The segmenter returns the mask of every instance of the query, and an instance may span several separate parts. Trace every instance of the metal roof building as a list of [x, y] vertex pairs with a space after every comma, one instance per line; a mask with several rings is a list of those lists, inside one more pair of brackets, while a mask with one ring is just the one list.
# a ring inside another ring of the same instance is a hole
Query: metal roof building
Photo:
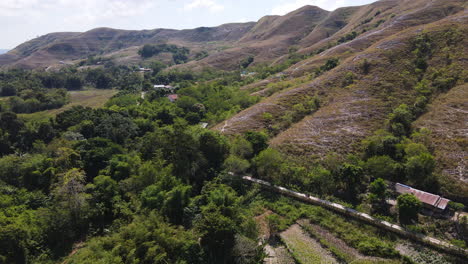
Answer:
[[430, 207], [434, 209], [442, 211], [445, 210], [448, 204], [449, 200], [438, 195], [433, 194], [413, 188], [404, 184], [396, 183], [395, 186], [396, 191], [401, 194], [409, 193], [415, 195], [426, 207]]

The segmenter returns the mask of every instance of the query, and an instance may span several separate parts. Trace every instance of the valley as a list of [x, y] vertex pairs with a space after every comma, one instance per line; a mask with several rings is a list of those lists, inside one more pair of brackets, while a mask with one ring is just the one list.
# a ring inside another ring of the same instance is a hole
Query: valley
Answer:
[[314, 6], [305, 6], [284, 15], [267, 15], [254, 22], [224, 24], [220, 26], [178, 30], [172, 29], [124, 30], [102, 27], [83, 32], [56, 32], [34, 38], [0, 55], [0, 263], [122, 263], [223, 263], [227, 264], [288, 263], [465, 263], [468, 256], [468, 175], [467, 171], [468, 121], [468, 28], [467, 3], [462, 0], [382, 0], [361, 6], [342, 7], [330, 11]]

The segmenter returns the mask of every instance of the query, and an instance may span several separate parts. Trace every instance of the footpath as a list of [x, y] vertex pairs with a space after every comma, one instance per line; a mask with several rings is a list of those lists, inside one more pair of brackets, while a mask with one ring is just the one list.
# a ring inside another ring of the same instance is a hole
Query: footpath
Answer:
[[259, 184], [262, 188], [295, 198], [299, 200], [326, 208], [342, 214], [373, 225], [398, 234], [404, 237], [406, 237], [418, 242], [440, 249], [448, 253], [458, 255], [464, 257], [468, 257], [468, 250], [463, 249], [441, 240], [418, 233], [413, 232], [401, 226], [382, 220], [373, 217], [368, 214], [360, 212], [342, 205], [305, 194], [293, 191], [283, 187], [274, 185], [266, 181], [247, 176], [243, 176], [243, 180], [253, 183]]

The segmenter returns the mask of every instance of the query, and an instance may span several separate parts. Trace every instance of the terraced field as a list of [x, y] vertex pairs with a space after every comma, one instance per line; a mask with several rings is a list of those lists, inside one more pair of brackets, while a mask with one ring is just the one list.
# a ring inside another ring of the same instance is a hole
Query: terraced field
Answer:
[[319, 243], [308, 235], [304, 231], [298, 224], [294, 224], [286, 230], [280, 234], [282, 240], [285, 244], [292, 254], [296, 261], [302, 264], [312, 264], [335, 263], [339, 263], [328, 250], [324, 249]]
[[295, 264], [294, 258], [289, 253], [287, 248], [279, 241], [270, 241], [265, 247], [265, 252], [267, 256], [264, 260], [264, 264]]

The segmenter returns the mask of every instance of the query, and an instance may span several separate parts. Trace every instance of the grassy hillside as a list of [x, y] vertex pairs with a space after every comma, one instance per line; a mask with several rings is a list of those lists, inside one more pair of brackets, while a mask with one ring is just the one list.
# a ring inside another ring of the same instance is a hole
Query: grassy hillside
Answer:
[[[256, 23], [234, 24], [188, 30], [161, 29], [140, 31], [129, 31], [101, 28], [82, 33], [53, 34], [28, 42], [0, 58], [1, 65], [29, 67], [36, 70], [11, 69], [0, 73], [0, 263], [221, 263], [343, 263], [465, 263], [463, 256], [457, 257], [411, 242], [406, 238], [341, 214], [275, 193], [244, 181], [242, 176], [247, 175], [309, 195], [330, 201], [404, 227], [418, 235], [433, 237], [460, 248], [468, 248], [468, 224], [464, 204], [468, 204], [467, 154], [468, 38], [466, 0], [385, 0], [362, 6], [341, 8], [331, 12], [307, 6], [283, 16], [266, 16]], [[395, 181], [446, 197], [458, 203], [449, 203], [444, 214], [425, 209], [417, 198], [408, 194], [400, 195], [393, 189]], [[158, 62], [175, 63], [174, 57], [188, 62], [169, 67]], [[141, 63], [153, 70], [142, 73], [136, 65]], [[157, 89], [154, 84], [171, 85], [174, 89]], [[177, 93], [177, 101], [167, 99], [171, 93]]]
[[[0, 67], [46, 68], [52, 66], [60, 66], [60, 60], [69, 63], [76, 63], [91, 56], [104, 56], [122, 64], [130, 63], [135, 64], [143, 63], [137, 55], [138, 48], [145, 44], [167, 43], [186, 47], [191, 50], [191, 61], [176, 68], [188, 68], [198, 70], [208, 67], [218, 69], [233, 70], [238, 68], [240, 61], [249, 57], [254, 58], [253, 65], [285, 62], [290, 54], [291, 48], [298, 51], [300, 56], [308, 56], [324, 51], [323, 55], [347, 57], [351, 53], [361, 51], [384, 37], [409, 27], [432, 22], [463, 10], [464, 1], [460, 0], [437, 1], [421, 0], [416, 1], [394, 0], [385, 0], [358, 7], [348, 7], [329, 12], [313, 6], [306, 6], [283, 16], [267, 16], [256, 22], [227, 24], [216, 27], [203, 27], [187, 30], [160, 29], [137, 31], [100, 28], [81, 33], [53, 33], [34, 39], [19, 46], [8, 54], [0, 56]], [[351, 46], [346, 43], [354, 39], [360, 41], [354, 41]], [[200, 53], [205, 54], [202, 58], [196, 56]]]
[[[264, 100], [214, 127], [226, 134], [237, 134], [252, 130], [266, 130], [271, 136], [270, 144], [280, 151], [297, 157], [305, 163], [318, 162], [330, 154], [345, 155], [362, 151], [361, 141], [378, 130], [388, 128], [388, 119], [393, 110], [403, 103], [417, 109], [422, 104], [423, 109], [416, 111], [414, 119], [424, 113], [427, 102], [433, 102], [428, 112], [414, 126], [434, 128], [434, 152], [439, 161], [438, 166], [443, 186], [441, 191], [444, 195], [465, 200], [467, 187], [465, 163], [463, 159], [466, 137], [462, 132], [467, 124], [457, 122], [465, 112], [462, 98], [466, 91], [467, 63], [464, 58], [468, 47], [466, 19], [462, 12], [443, 18], [447, 13], [440, 10], [449, 10], [454, 14], [460, 7], [456, 1], [435, 2], [428, 3], [422, 7], [399, 17], [395, 16], [381, 28], [376, 29], [343, 44], [329, 48], [319, 54], [299, 62], [283, 72], [282, 78], [274, 77], [243, 87], [256, 95], [264, 95]], [[437, 126], [448, 127], [453, 126], [453, 131], [440, 139]], [[448, 100], [460, 100], [455, 104], [457, 110], [449, 111], [441, 105]], [[335, 68], [326, 67], [333, 61], [338, 61]], [[445, 111], [437, 119], [433, 111]], [[449, 138], [451, 143], [444, 144]]]
[[464, 197], [468, 192], [468, 182], [467, 171], [468, 163], [467, 159], [468, 155], [468, 139], [466, 134], [467, 128], [467, 123], [468, 105], [467, 101], [468, 95], [468, 85], [464, 84], [453, 88], [448, 92], [437, 97], [429, 107], [427, 112], [423, 115], [414, 123], [414, 127], [419, 128], [426, 128], [431, 131], [430, 138], [438, 166], [438, 172], [442, 175], [443, 183], [443, 192], [447, 195], [457, 197]]
[[[69, 92], [70, 99], [70, 103], [67, 104], [60, 108], [43, 111], [29, 114], [21, 114], [20, 116], [26, 119], [37, 120], [42, 120], [54, 117], [58, 114], [63, 112], [75, 106], [81, 106], [94, 108], [98, 108], [103, 106], [113, 95], [117, 94], [117, 90], [113, 90], [91, 89], [93, 90], [73, 91]], [[0, 98], [1, 100], [6, 98]]]

